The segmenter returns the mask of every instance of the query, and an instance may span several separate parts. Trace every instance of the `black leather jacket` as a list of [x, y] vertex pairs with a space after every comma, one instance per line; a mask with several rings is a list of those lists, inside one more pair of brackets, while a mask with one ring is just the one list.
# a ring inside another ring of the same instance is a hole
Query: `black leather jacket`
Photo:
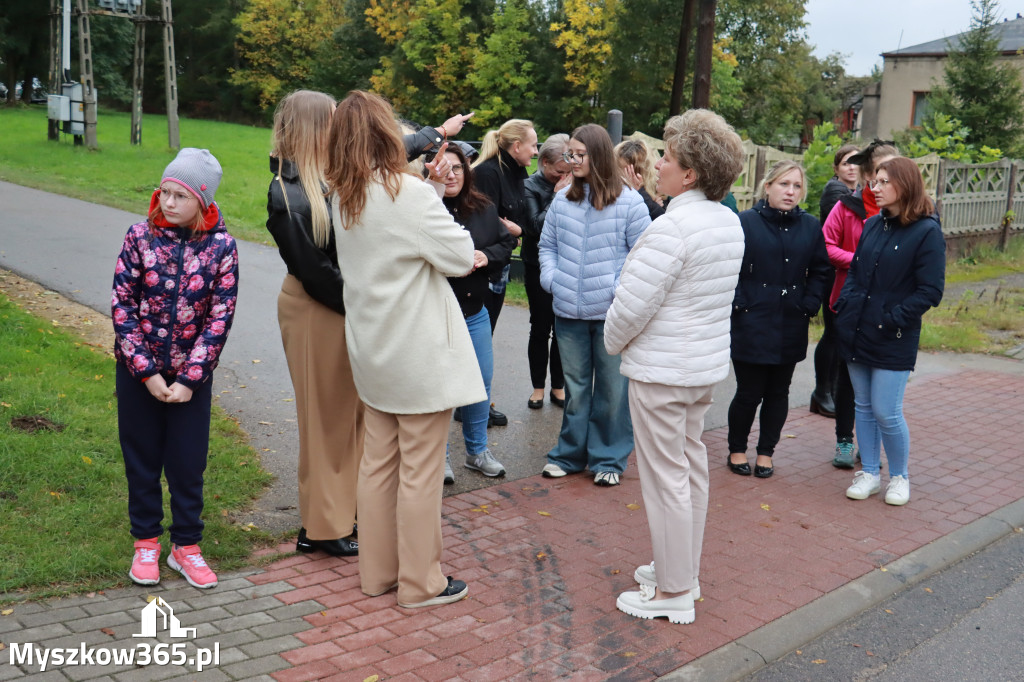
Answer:
[[343, 281], [338, 264], [336, 244], [333, 229], [329, 233], [329, 240], [325, 249], [317, 246], [313, 239], [310, 205], [300, 185], [297, 170], [292, 162], [270, 157], [270, 170], [274, 175], [268, 190], [268, 217], [266, 225], [276, 244], [290, 274], [299, 279], [307, 293], [315, 300], [342, 315], [345, 311], [342, 297]]

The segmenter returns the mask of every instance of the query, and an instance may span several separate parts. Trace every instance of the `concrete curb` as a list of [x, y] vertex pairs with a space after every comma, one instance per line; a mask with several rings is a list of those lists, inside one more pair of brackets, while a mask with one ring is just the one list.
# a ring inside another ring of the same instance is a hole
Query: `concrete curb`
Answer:
[[872, 607], [980, 550], [1024, 526], [1024, 498], [1005, 506], [835, 590], [804, 606], [658, 679], [665, 682], [717, 681], [732, 682], [742, 679]]

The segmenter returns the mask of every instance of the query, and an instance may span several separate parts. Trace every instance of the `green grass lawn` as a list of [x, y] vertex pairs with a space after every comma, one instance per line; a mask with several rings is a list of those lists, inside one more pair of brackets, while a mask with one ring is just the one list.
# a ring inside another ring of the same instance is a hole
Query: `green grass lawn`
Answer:
[[[127, 513], [127, 485], [118, 441], [113, 359], [38, 318], [27, 314], [0, 294], [0, 549], [0, 602], [105, 588], [128, 583], [127, 572], [133, 552]], [[232, 514], [247, 507], [271, 480], [238, 425], [215, 407], [208, 469], [206, 475], [203, 551], [216, 571], [237, 568], [246, 563], [254, 546], [269, 540], [262, 532], [234, 523]], [[57, 426], [52, 430], [27, 431], [15, 427], [19, 419], [40, 417]], [[165, 495], [165, 522], [171, 518]], [[165, 576], [175, 575], [165, 567]]]
[[[143, 115], [141, 147], [129, 144], [131, 114], [100, 110], [97, 128], [99, 150], [93, 151], [72, 145], [72, 137], [61, 135], [61, 142], [47, 141], [47, 116], [46, 107], [0, 107], [0, 179], [133, 212], [141, 215], [147, 212], [152, 191], [158, 186], [162, 171], [177, 153], [168, 147], [166, 116]], [[180, 122], [180, 140], [183, 147], [207, 148], [218, 158], [225, 173], [216, 196], [229, 230], [238, 238], [271, 244], [266, 228], [266, 192], [271, 178], [268, 162], [272, 134], [269, 129], [235, 124], [182, 118]]]

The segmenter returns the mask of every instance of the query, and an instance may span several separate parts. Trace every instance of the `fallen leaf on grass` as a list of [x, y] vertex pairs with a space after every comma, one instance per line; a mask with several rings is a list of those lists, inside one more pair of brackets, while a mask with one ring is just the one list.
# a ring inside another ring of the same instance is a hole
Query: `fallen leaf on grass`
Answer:
[[2, 406], [6, 408], [8, 408], [12, 407], [12, 404], [5, 402], [0, 402], [0, 406]]
[[82, 456], [81, 458], [84, 463], [87, 464], [92, 464], [92, 460], [90, 457], [86, 456]]
[[544, 511], [538, 511], [538, 514], [544, 516], [549, 517], [552, 515], [548, 512]]
[[637, 510], [641, 508], [638, 504], [634, 503], [626, 504], [626, 508], [632, 510]]

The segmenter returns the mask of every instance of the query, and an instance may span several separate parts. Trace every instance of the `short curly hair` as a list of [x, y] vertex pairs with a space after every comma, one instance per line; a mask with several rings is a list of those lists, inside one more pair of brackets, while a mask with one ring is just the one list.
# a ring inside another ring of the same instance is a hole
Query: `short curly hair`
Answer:
[[732, 127], [719, 115], [707, 109], [691, 109], [684, 113], [670, 118], [664, 128], [664, 142], [666, 150], [682, 168], [694, 170], [697, 176], [695, 188], [701, 190], [711, 201], [722, 201], [743, 169], [744, 153], [741, 139]]

